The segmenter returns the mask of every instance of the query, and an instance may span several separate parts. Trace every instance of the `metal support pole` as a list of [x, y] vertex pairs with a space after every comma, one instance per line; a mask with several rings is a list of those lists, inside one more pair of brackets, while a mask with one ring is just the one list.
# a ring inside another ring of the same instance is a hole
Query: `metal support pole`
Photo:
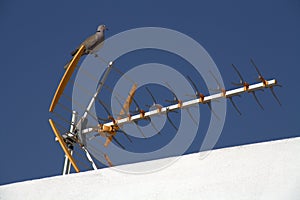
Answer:
[[[66, 154], [65, 157], [63, 172], [63, 175], [67, 175], [70, 174], [71, 164], [70, 160], [68, 158]], [[73, 155], [73, 145], [68, 145], [68, 149], [69, 149], [71, 155]]]
[[[73, 110], [72, 115], [70, 129], [70, 133], [68, 133], [72, 136], [74, 135], [75, 127], [77, 119], [77, 113], [78, 112], [74, 111]], [[67, 155], [65, 155], [65, 159], [64, 163], [63, 174], [64, 175], [70, 174], [71, 164], [70, 160], [68, 159]], [[73, 151], [74, 147], [71, 143], [67, 144], [68, 149], [70, 152], [71, 156], [73, 155]]]
[[91, 164], [94, 170], [97, 170], [98, 169], [92, 158], [89, 153], [87, 149], [83, 146], [81, 148], [85, 151], [87, 158]]
[[76, 111], [73, 111], [72, 114], [71, 124], [70, 129], [70, 133], [74, 133], [76, 126], [76, 125], [78, 114]]

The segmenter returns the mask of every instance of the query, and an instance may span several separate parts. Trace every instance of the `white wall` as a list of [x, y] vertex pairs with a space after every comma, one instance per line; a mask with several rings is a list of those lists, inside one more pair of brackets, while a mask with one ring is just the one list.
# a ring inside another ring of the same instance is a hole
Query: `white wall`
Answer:
[[[221, 149], [212, 151], [206, 158], [200, 160], [202, 153], [197, 153], [183, 156], [176, 162], [163, 170], [154, 173], [139, 175], [128, 174], [119, 172], [108, 168], [96, 171], [87, 172], [65, 176], [61, 176], [23, 182], [0, 186], [0, 199], [10, 199], [14, 200], [19, 199], [117, 199], [137, 199], [141, 200], [152, 199], [225, 199], [232, 200], [253, 199], [282, 199], [287, 200], [300, 199], [300, 137], [270, 142], [247, 145]], [[133, 165], [141, 167], [149, 162], [157, 162], [156, 160], [146, 162], [128, 165], [127, 168]]]

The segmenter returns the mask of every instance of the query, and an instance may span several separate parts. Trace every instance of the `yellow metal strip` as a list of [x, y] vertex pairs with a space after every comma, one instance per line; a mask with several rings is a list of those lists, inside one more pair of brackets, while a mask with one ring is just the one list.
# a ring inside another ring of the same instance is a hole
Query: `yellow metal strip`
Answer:
[[135, 93], [137, 88], [137, 84], [136, 83], [134, 84], [133, 85], [125, 102], [122, 109], [121, 110], [119, 114], [121, 116], [127, 113], [129, 113], [129, 109], [133, 99]]
[[111, 143], [113, 136], [108, 136], [106, 139], [104, 146], [106, 147]]
[[57, 89], [54, 96], [49, 109], [49, 112], [53, 112], [53, 111], [61, 96], [75, 69], [77, 65], [79, 60], [85, 49], [85, 47], [86, 46], [82, 45], [73, 58], [70, 63], [64, 74], [62, 79], [61, 80]]
[[107, 154], [104, 154], [104, 156], [107, 162], [110, 167], [113, 167], [113, 165], [110, 159]]
[[55, 125], [53, 120], [51, 119], [49, 119], [49, 122], [53, 131], [57, 138], [63, 150], [67, 156], [74, 168], [76, 172], [80, 172], [80, 171], [76, 163], [75, 162], [75, 161], [67, 147], [65, 141], [64, 143], [63, 139]]
[[[118, 118], [121, 118], [125, 113], [129, 113], [129, 109], [131, 104], [133, 100], [133, 97], [137, 88], [137, 84], [135, 82], [132, 87], [126, 100], [123, 106], [123, 107], [120, 112], [120, 117]], [[104, 146], [106, 147], [112, 142], [114, 134], [115, 136], [116, 134], [116, 132], [114, 132], [107, 128], [111, 128], [111, 126], [103, 126], [102, 129], [102, 131], [110, 133], [111, 135], [107, 137]]]

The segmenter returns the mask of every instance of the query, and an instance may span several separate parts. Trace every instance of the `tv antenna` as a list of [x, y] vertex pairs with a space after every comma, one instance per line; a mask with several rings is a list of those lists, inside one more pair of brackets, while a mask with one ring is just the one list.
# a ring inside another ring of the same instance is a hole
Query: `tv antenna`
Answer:
[[[232, 99], [244, 93], [252, 94], [255, 100], [263, 110], [263, 107], [256, 95], [256, 91], [263, 91], [266, 89], [270, 89], [277, 102], [281, 105], [279, 99], [275, 93], [274, 87], [278, 86], [276, 79], [265, 79], [252, 59], [250, 61], [258, 74], [258, 82], [251, 84], [245, 81], [241, 74], [236, 66], [232, 64], [233, 69], [237, 74], [240, 80], [238, 83], [231, 83], [238, 88], [227, 90], [223, 88], [212, 72], [210, 72], [218, 87], [213, 95], [206, 95], [200, 91], [200, 87], [187, 75], [187, 79], [194, 89], [195, 93], [192, 99], [185, 101], [178, 99], [170, 85], [166, 83], [166, 87], [170, 90], [174, 99], [165, 101], [170, 105], [164, 106], [159, 105], [155, 97], [147, 86], [146, 91], [153, 102], [153, 106], [147, 105], [155, 109], [142, 110], [134, 96], [138, 85], [134, 83], [123, 105], [117, 97], [118, 104], [122, 107], [117, 118], [114, 118], [108, 107], [98, 96], [104, 87], [109, 88], [105, 83], [109, 74], [114, 67], [113, 62], [109, 62], [107, 67], [94, 94], [92, 94], [89, 104], [84, 110], [83, 116], [78, 116], [77, 112], [71, 110], [71, 122], [62, 117], [60, 118], [68, 123], [69, 129], [61, 133], [58, 128], [58, 124], [51, 119], [49, 121], [51, 127], [59, 143], [65, 154], [65, 159], [63, 171], [64, 175], [70, 173], [71, 164], [76, 172], [81, 172], [73, 155], [74, 151], [74, 146], [78, 145], [80, 149], [84, 152], [88, 161], [94, 170], [98, 168], [81, 137], [94, 132], [96, 137], [100, 136], [106, 139], [103, 147], [107, 147], [113, 141], [121, 148], [126, 149], [117, 139], [117, 134], [122, 134], [131, 142], [132, 142], [127, 133], [120, 128], [127, 124], [134, 124], [138, 127], [138, 122], [142, 120], [147, 120], [155, 127], [151, 120], [151, 116], [162, 115], [166, 115], [168, 120], [173, 127], [177, 130], [176, 124], [174, 123], [169, 115], [170, 112], [175, 112], [181, 109], [185, 109], [189, 112], [189, 108], [194, 105], [203, 104], [208, 105], [212, 114], [218, 117], [211, 107], [211, 102], [216, 100], [225, 98], [229, 100], [238, 114], [242, 114], [237, 105]], [[49, 112], [58, 114], [54, 111], [59, 102], [67, 85], [70, 81], [72, 75], [86, 47], [82, 46], [73, 58], [65, 72], [57, 88], [49, 109]], [[90, 113], [91, 109], [95, 102], [98, 102], [104, 109], [107, 115], [105, 118], [94, 116]], [[99, 124], [93, 127], [86, 127], [86, 120], [88, 116], [93, 117]], [[113, 164], [108, 155], [104, 153], [102, 153], [107, 165], [111, 167]], [[130, 111], [130, 105], [133, 103], [136, 107], [136, 111]], [[197, 123], [191, 115], [190, 115], [192, 122]], [[139, 130], [144, 137], [143, 132]]]

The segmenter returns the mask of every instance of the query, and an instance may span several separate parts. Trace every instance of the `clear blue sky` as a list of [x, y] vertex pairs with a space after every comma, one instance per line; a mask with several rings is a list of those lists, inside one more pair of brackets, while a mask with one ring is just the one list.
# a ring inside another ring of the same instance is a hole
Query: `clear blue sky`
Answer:
[[[259, 95], [266, 111], [261, 111], [252, 98], [246, 96], [237, 101], [244, 116], [238, 116], [232, 106], [228, 105], [227, 117], [223, 131], [216, 148], [300, 136], [299, 113], [300, 94], [299, 89], [300, 63], [300, 0], [236, 1], [232, 0], [224, 1], [194, 1], [188, 3], [171, 1], [90, 1], [86, 3], [82, 1], [13, 1], [5, 0], [0, 2], [1, 46], [1, 71], [0, 75], [1, 95], [0, 101], [1, 109], [0, 121], [1, 125], [1, 145], [0, 184], [8, 183], [60, 174], [63, 162], [63, 153], [56, 141], [48, 123], [50, 115], [48, 111], [49, 105], [63, 71], [63, 66], [70, 57], [69, 53], [86, 37], [93, 33], [98, 25], [104, 23], [110, 28], [106, 35], [108, 37], [128, 29], [147, 26], [165, 27], [179, 31], [191, 37], [202, 45], [213, 58], [221, 73], [226, 86], [230, 88], [230, 82], [238, 78], [230, 67], [231, 62], [241, 67], [240, 71], [248, 78], [253, 80], [256, 74], [249, 64], [249, 58], [253, 57], [268, 79], [275, 77], [285, 87], [277, 89], [277, 93], [283, 104], [282, 108], [278, 106], [268, 90], [264, 95]], [[201, 141], [201, 135], [194, 142], [189, 152], [195, 152]]]

